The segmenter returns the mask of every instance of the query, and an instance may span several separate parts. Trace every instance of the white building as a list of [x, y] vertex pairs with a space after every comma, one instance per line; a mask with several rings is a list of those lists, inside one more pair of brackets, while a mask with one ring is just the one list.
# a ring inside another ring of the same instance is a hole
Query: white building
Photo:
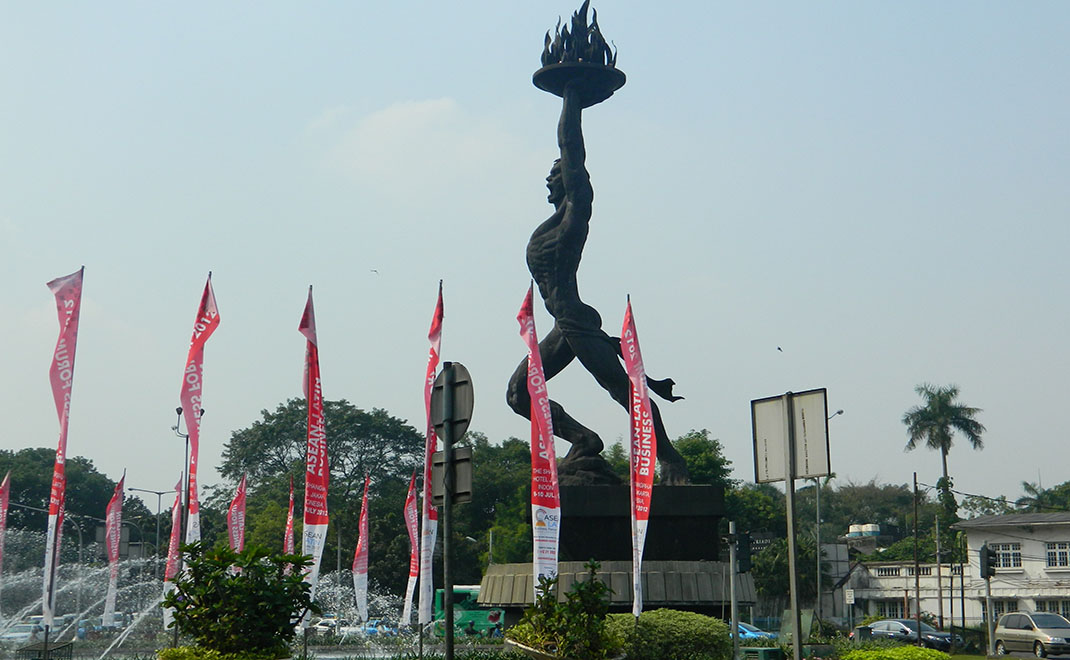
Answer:
[[1010, 611], [1053, 611], [1070, 617], [1070, 513], [986, 515], [958, 523], [953, 527], [965, 533], [969, 560], [967, 564], [919, 564], [916, 577], [914, 562], [870, 562], [855, 565], [843, 587], [852, 590], [855, 603], [851, 613], [855, 622], [870, 614], [891, 618], [911, 617], [920, 601], [921, 611], [944, 617], [945, 625], [953, 615], [955, 625], [976, 626], [984, 622], [986, 586], [979, 574], [979, 549], [986, 544], [997, 552], [996, 573], [989, 582], [994, 616]]

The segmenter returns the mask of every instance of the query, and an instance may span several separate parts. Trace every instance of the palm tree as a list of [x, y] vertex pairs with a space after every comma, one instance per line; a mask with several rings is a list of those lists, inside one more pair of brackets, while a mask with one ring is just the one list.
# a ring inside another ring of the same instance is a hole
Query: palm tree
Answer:
[[983, 449], [982, 435], [987, 429], [974, 418], [983, 410], [955, 402], [960, 392], [955, 384], [944, 387], [923, 384], [916, 387], [915, 391], [925, 400], [923, 405], [913, 407], [904, 414], [902, 422], [907, 426], [909, 437], [906, 450], [914, 450], [922, 441], [928, 448], [941, 451], [943, 484], [946, 491], [950, 491], [950, 483], [948, 479], [947, 455], [952, 445], [952, 435], [956, 430], [965, 436], [974, 449]]
[[1054, 500], [1054, 493], [1049, 489], [1045, 489], [1041, 485], [1023, 481], [1022, 484], [1024, 495], [1016, 500], [1015, 504], [1023, 510], [1029, 512], [1042, 512], [1057, 509], [1057, 504]]

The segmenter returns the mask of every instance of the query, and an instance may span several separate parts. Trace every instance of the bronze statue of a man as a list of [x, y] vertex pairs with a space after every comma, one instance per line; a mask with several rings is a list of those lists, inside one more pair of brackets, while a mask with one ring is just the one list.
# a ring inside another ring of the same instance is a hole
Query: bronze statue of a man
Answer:
[[[527, 246], [527, 263], [548, 311], [555, 320], [554, 326], [539, 344], [546, 380], [551, 379], [576, 358], [617, 402], [628, 410], [630, 401], [630, 381], [620, 359], [620, 340], [607, 334], [602, 328], [602, 319], [596, 310], [582, 301], [578, 290], [577, 273], [588, 232], [592, 212], [593, 190], [585, 164], [585, 150], [581, 126], [581, 113], [585, 91], [582, 76], [566, 83], [562, 94], [563, 102], [558, 128], [560, 155], [547, 178], [548, 200], [554, 207], [553, 214], [534, 231]], [[571, 443], [572, 447], [560, 464], [561, 483], [619, 483], [600, 453], [604, 444], [599, 436], [567, 413], [557, 401], [550, 401], [554, 434]], [[669, 440], [658, 407], [652, 403], [662, 484], [689, 483], [686, 465]], [[530, 419], [530, 400], [526, 384], [528, 362], [524, 359], [510, 378], [507, 397], [510, 406], [517, 413]], [[648, 379], [651, 390], [669, 401], [679, 399], [672, 395], [673, 380], [656, 381]]]

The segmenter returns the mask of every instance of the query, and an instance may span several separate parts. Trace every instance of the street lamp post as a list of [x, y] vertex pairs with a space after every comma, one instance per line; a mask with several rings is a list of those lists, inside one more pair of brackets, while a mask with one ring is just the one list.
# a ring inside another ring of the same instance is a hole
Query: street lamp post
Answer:
[[[821, 558], [820, 535], [821, 516], [820, 513], [820, 489], [821, 491], [820, 477], [815, 477], [815, 499], [816, 521], [815, 543], [816, 565], [817, 570], [816, 577], [816, 597], [817, 603], [816, 612], [818, 621], [821, 621], [821, 611], [822, 607], [821, 592]], [[826, 419], [830, 420], [835, 417], [844, 413], [844, 409], [839, 409]]]
[[156, 550], [156, 561], [154, 564], [154, 578], [159, 580], [159, 566], [161, 558], [160, 553], [161, 511], [162, 513], [162, 495], [171, 491], [160, 491], [144, 489], [132, 487], [128, 487], [127, 490], [132, 491], [148, 493], [157, 495], [158, 501], [156, 520], [156, 542], [155, 546]]

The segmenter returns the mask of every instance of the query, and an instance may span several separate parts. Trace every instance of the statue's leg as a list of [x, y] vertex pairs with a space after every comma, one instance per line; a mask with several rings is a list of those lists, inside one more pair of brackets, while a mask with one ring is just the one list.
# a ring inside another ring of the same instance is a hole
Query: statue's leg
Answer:
[[[627, 373], [618, 356], [616, 346], [608, 336], [601, 338], [593, 336], [578, 336], [568, 338], [572, 349], [580, 361], [602, 387], [626, 410], [630, 410], [631, 387]], [[664, 426], [660, 412], [655, 402], [651, 400], [651, 405], [656, 437], [658, 460], [661, 472], [660, 483], [665, 484], [690, 484], [689, 475], [685, 461], [672, 445]]]
[[667, 485], [685, 485], [690, 483], [689, 471], [683, 458], [671, 443], [663, 423], [660, 411], [656, 403], [652, 399], [650, 402], [657, 441], [657, 456], [660, 469], [660, 483]]
[[[603, 442], [597, 434], [574, 419], [557, 401], [550, 401], [554, 434], [572, 444], [568, 456], [596, 456], [603, 450]], [[576, 356], [556, 325], [539, 344], [545, 378], [548, 381], [563, 370]], [[531, 403], [527, 388], [527, 359], [523, 358], [510, 379], [507, 394], [507, 400], [511, 408], [518, 414], [530, 420]]]

